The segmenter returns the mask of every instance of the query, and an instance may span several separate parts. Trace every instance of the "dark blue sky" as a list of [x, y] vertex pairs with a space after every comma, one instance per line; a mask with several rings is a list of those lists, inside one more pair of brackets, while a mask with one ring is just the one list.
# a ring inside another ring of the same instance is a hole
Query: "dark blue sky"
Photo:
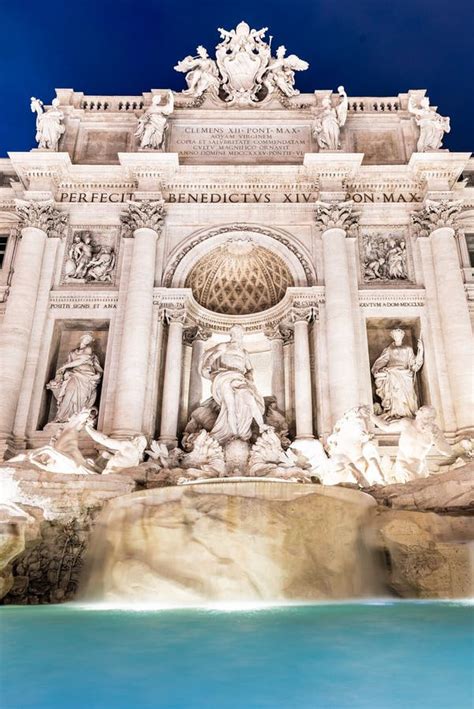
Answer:
[[275, 46], [281, 44], [310, 63], [310, 70], [299, 74], [297, 84], [301, 91], [336, 87], [343, 83], [349, 95], [389, 96], [415, 88], [427, 88], [433, 104], [438, 104], [441, 114], [451, 116], [452, 131], [444, 143], [451, 150], [467, 151], [474, 147], [472, 123], [474, 116], [473, 70], [474, 66], [472, 42], [473, 12], [469, 0], [316, 0], [243, 0], [231, 3], [227, 0], [60, 0], [43, 2], [27, 0], [0, 0], [0, 154], [34, 148], [35, 119], [28, 104], [32, 94], [49, 103], [56, 88], [71, 88], [93, 94], [138, 94], [151, 88], [184, 89], [184, 78], [172, 69], [176, 61], [193, 52], [199, 43], [212, 52], [219, 39], [216, 27], [230, 29], [243, 19], [256, 28], [268, 26]]

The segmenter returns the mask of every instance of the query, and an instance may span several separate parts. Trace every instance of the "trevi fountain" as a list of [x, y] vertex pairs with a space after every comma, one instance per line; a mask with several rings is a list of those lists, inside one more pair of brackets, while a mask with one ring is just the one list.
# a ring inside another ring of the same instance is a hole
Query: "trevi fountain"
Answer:
[[[474, 301], [474, 164], [468, 153], [453, 153], [441, 147], [450, 124], [420, 88], [388, 97], [351, 97], [344, 86], [303, 95], [296, 87], [298, 75], [310, 66], [282, 45], [272, 50], [266, 28], [255, 30], [243, 21], [233, 29], [218, 29], [220, 41], [212, 52], [201, 46], [176, 64], [184, 90], [152, 90], [139, 96], [95, 96], [59, 88], [50, 106], [31, 98], [38, 148], [0, 158], [0, 235], [5, 248], [0, 277], [2, 301], [0, 444], [2, 480], [0, 558], [2, 603], [6, 606], [60, 605], [58, 614], [82, 607], [185, 609], [210, 606], [238, 608], [292, 606], [296, 627], [317, 601], [340, 624], [352, 601], [388, 603], [396, 626], [399, 599], [433, 599], [468, 599], [473, 592], [473, 474], [474, 438], [472, 317]], [[275, 642], [299, 642], [275, 610]], [[48, 609], [21, 609], [32, 622]], [[368, 615], [361, 625], [387, 621]], [[200, 616], [181, 616], [192, 625]], [[229, 618], [226, 633], [237, 633]], [[271, 661], [285, 668], [277, 654]]]

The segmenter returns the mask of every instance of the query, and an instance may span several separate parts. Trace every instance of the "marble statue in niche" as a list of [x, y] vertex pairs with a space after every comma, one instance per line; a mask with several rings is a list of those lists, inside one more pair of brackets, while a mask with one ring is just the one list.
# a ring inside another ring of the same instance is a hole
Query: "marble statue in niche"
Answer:
[[[390, 482], [403, 483], [423, 477], [428, 477], [430, 472], [427, 466], [427, 457], [433, 446], [437, 452], [446, 457], [453, 456], [453, 450], [436, 424], [436, 410], [431, 406], [422, 406], [416, 413], [414, 418], [404, 418], [398, 423], [397, 428], [400, 432], [397, 454], [392, 470]], [[372, 414], [371, 418], [374, 424], [383, 431], [389, 433], [393, 431], [393, 427], [382, 417]]]
[[346, 124], [348, 109], [348, 98], [343, 86], [338, 86], [338, 93], [339, 99], [337, 104], [333, 106], [331, 96], [326, 96], [322, 99], [321, 106], [316, 109], [312, 129], [313, 137], [316, 139], [320, 149], [335, 151], [340, 149], [340, 130]]
[[95, 281], [104, 283], [108, 283], [112, 282], [112, 276], [116, 262], [115, 249], [108, 245], [99, 245], [94, 242], [91, 232], [87, 231], [74, 233], [67, 253], [67, 257], [65, 263], [64, 272], [67, 279], [77, 280], [85, 282]]
[[417, 152], [424, 152], [441, 149], [444, 134], [450, 132], [450, 118], [441, 116], [434, 108], [430, 106], [428, 97], [422, 97], [418, 106], [415, 97], [411, 95], [408, 101], [408, 110], [415, 118], [416, 123], [420, 130], [417, 146]]
[[264, 421], [265, 404], [264, 400], [257, 390], [253, 381], [253, 370], [249, 356], [243, 345], [244, 328], [236, 324], [230, 331], [230, 338], [228, 342], [218, 344], [210, 348], [204, 353], [200, 367], [202, 376], [211, 381], [212, 398], [220, 408], [218, 415], [210, 434], [222, 445], [235, 438], [245, 441], [251, 440], [252, 432], [252, 424], [254, 419], [261, 433], [268, 428]]
[[408, 278], [406, 241], [404, 239], [392, 237], [387, 238], [382, 235], [368, 236], [367, 234], [363, 238], [363, 260], [364, 280], [371, 281], [407, 280]]
[[168, 118], [172, 113], [174, 109], [174, 99], [172, 91], [168, 91], [166, 103], [162, 105], [162, 97], [158, 95], [153, 96], [151, 106], [138, 120], [138, 127], [135, 136], [140, 140], [140, 148], [145, 149], [163, 150], [165, 145], [165, 141], [168, 124]]
[[423, 366], [424, 350], [422, 340], [418, 339], [416, 356], [411, 346], [402, 344], [405, 337], [405, 331], [400, 328], [395, 328], [390, 332], [393, 342], [384, 349], [373, 365], [371, 370], [375, 381], [376, 393], [380, 400], [382, 411], [382, 417], [387, 420], [401, 419], [407, 417], [414, 417], [419, 407], [418, 397], [416, 391], [416, 374]]
[[103, 371], [98, 358], [93, 349], [94, 339], [91, 333], [84, 333], [80, 338], [78, 346], [69, 353], [66, 363], [57, 369], [54, 379], [47, 383], [46, 388], [51, 390], [57, 402], [56, 423], [66, 422], [74, 415], [79, 413], [85, 409], [92, 409], [97, 397], [97, 389], [102, 377]]
[[198, 47], [196, 57], [188, 56], [175, 66], [176, 70], [185, 73], [188, 87], [183, 93], [195, 98], [202, 96], [206, 90], [211, 89], [223, 100], [231, 104], [248, 105], [258, 103], [268, 95], [277, 90], [289, 98], [299, 93], [295, 88], [295, 71], [307, 70], [309, 64], [294, 55], [286, 56], [286, 49], [283, 45], [277, 48], [276, 57], [272, 58], [270, 44], [264, 40], [268, 27], [257, 30], [253, 29], [245, 22], [240, 22], [235, 29], [228, 31], [222, 28], [218, 29], [222, 41], [216, 47], [216, 60], [211, 59], [204, 47]]
[[66, 129], [62, 123], [65, 114], [59, 109], [59, 99], [53, 99], [51, 107], [45, 111], [43, 102], [35, 97], [31, 97], [31, 111], [37, 114], [36, 123], [36, 134], [35, 138], [39, 148], [48, 150], [57, 151], [60, 138]]
[[202, 46], [197, 46], [197, 56], [189, 55], [179, 62], [174, 68], [175, 70], [186, 74], [185, 78], [188, 88], [181, 93], [197, 98], [203, 95], [208, 89], [212, 89], [217, 93], [219, 89], [220, 82], [218, 69], [215, 61], [209, 57], [207, 50]]

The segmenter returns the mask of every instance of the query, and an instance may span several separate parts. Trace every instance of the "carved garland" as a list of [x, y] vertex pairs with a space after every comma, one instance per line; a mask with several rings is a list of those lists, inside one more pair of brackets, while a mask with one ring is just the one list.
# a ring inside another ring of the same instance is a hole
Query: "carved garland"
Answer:
[[235, 224], [231, 226], [219, 227], [205, 233], [189, 242], [177, 255], [169, 267], [165, 275], [164, 284], [167, 287], [171, 287], [172, 280], [179, 265], [186, 255], [202, 242], [221, 234], [233, 232], [250, 232], [264, 235], [273, 239], [281, 243], [293, 253], [302, 265], [309, 286], [315, 285], [315, 280], [313, 271], [300, 250], [288, 239], [268, 229], [258, 226], [253, 226], [246, 224]]

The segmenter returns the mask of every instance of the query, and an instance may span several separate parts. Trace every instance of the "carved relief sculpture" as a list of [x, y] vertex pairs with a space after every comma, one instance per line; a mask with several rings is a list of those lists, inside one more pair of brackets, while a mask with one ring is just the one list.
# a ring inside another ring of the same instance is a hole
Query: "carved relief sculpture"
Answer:
[[168, 91], [167, 101], [162, 106], [162, 97], [158, 95], [153, 96], [151, 107], [138, 119], [138, 127], [135, 135], [139, 140], [141, 149], [151, 149], [160, 150], [164, 149], [166, 133], [168, 126], [168, 118], [174, 110], [174, 100], [172, 91]]
[[317, 108], [315, 113], [315, 117], [312, 128], [313, 136], [317, 141], [320, 149], [336, 151], [340, 149], [340, 130], [345, 124], [347, 119], [348, 105], [348, 98], [343, 86], [338, 86], [339, 102], [333, 107], [331, 96], [325, 96], [321, 103], [321, 107]]
[[450, 133], [450, 121], [449, 117], [442, 117], [429, 103], [429, 99], [426, 97], [421, 98], [420, 105], [417, 106], [415, 97], [411, 95], [408, 102], [408, 110], [415, 118], [416, 123], [420, 129], [419, 138], [417, 144], [417, 148], [418, 152], [424, 152], [441, 149], [444, 133]]
[[66, 422], [75, 414], [79, 413], [85, 409], [90, 409], [94, 405], [97, 395], [97, 388], [102, 377], [103, 370], [96, 355], [93, 350], [94, 339], [91, 333], [86, 333], [79, 339], [79, 345], [69, 353], [66, 363], [57, 370], [54, 378], [45, 387], [51, 390], [57, 402], [57, 410], [55, 422]]
[[45, 149], [57, 151], [60, 138], [66, 129], [62, 123], [65, 114], [59, 109], [59, 101], [57, 98], [53, 99], [51, 107], [45, 111], [43, 102], [35, 97], [31, 97], [31, 111], [37, 114], [36, 123], [36, 134], [35, 138], [40, 149]]
[[364, 277], [366, 281], [385, 280], [405, 280], [408, 278], [407, 264], [407, 256], [406, 243], [404, 239], [396, 237], [387, 238], [383, 235], [375, 236], [369, 236], [365, 235], [363, 238], [363, 263]]
[[423, 346], [422, 341], [418, 339], [416, 356], [411, 346], [402, 344], [406, 333], [401, 329], [397, 328], [390, 332], [393, 341], [381, 354], [372, 365], [372, 372], [375, 382], [376, 394], [380, 398], [382, 410], [382, 417], [387, 420], [399, 419], [406, 417], [414, 417], [418, 408], [418, 400], [415, 383], [415, 376], [423, 364]]
[[106, 245], [99, 245], [94, 242], [91, 232], [86, 231], [74, 233], [68, 252], [64, 269], [65, 277], [69, 279], [85, 281], [112, 282], [112, 274], [115, 267], [116, 260], [114, 247]]

